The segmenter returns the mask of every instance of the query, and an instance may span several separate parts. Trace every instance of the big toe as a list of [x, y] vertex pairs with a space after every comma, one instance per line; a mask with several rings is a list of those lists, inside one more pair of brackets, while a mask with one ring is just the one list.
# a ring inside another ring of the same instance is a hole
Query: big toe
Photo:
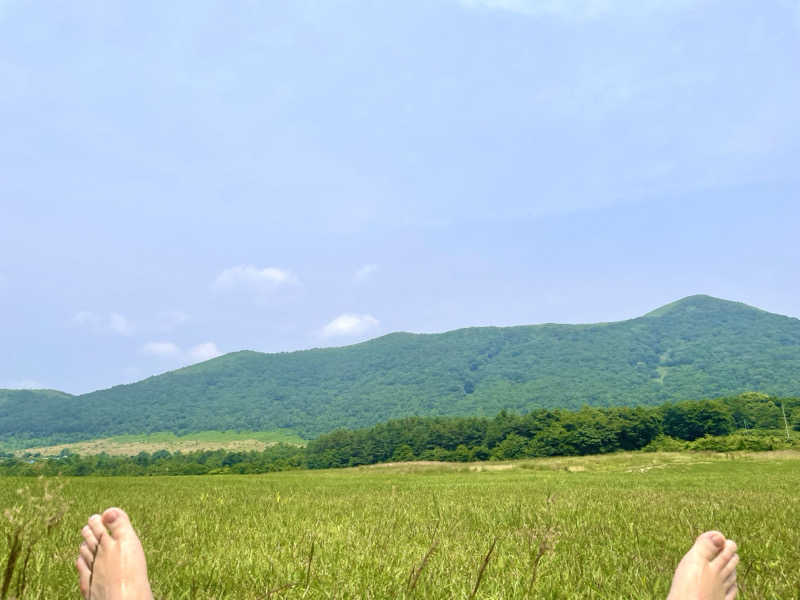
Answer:
[[132, 536], [136, 536], [128, 516], [122, 509], [116, 507], [112, 507], [105, 510], [102, 515], [102, 521], [113, 538], [117, 540], [124, 537]]
[[707, 531], [700, 535], [696, 540], [692, 550], [705, 560], [709, 562], [715, 558], [722, 550], [725, 546], [726, 539], [723, 534], [718, 531]]

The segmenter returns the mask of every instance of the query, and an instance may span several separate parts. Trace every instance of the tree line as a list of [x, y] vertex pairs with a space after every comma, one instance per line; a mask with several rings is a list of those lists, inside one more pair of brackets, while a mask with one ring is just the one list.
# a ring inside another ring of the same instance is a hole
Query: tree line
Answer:
[[77, 455], [66, 450], [56, 456], [0, 454], [0, 475], [158, 475], [240, 473], [262, 473], [295, 469], [315, 469], [345, 467], [396, 461], [428, 460], [461, 462], [607, 453], [622, 450], [760, 450], [784, 447], [783, 432], [800, 431], [800, 398], [772, 398], [762, 394], [749, 393], [729, 398], [671, 403], [656, 407], [634, 407], [584, 408], [575, 411], [542, 409], [519, 415], [504, 410], [492, 417], [408, 417], [357, 430], [339, 430], [319, 436], [305, 447], [281, 443], [261, 451], [197, 451], [185, 453], [160, 450], [151, 454], [143, 452], [135, 456]]
[[186, 453], [161, 450], [152, 453], [142, 452], [133, 456], [100, 454], [80, 455], [65, 450], [54, 456], [0, 454], [0, 475], [33, 476], [45, 475], [85, 476], [92, 475], [102, 476], [123, 475], [130, 476], [153, 475], [208, 475], [228, 473], [253, 474], [306, 468], [305, 447], [288, 444], [278, 444], [259, 451], [237, 451], [217, 450], [195, 451]]
[[[754, 433], [788, 428], [790, 423], [794, 430], [800, 430], [800, 398], [778, 399], [754, 392], [729, 398], [671, 403], [655, 407], [615, 407], [603, 408], [585, 407], [576, 411], [539, 409], [523, 415], [502, 411], [493, 418], [471, 417], [412, 417], [393, 420], [368, 428], [356, 430], [340, 430], [320, 436], [308, 444], [306, 457], [309, 469], [353, 466], [391, 461], [430, 460], [466, 462], [484, 460], [505, 460], [530, 457], [581, 455], [643, 449], [654, 443], [669, 445], [670, 440], [692, 442], [707, 437], [729, 436], [738, 430], [751, 437]], [[760, 442], [741, 442], [757, 446]]]

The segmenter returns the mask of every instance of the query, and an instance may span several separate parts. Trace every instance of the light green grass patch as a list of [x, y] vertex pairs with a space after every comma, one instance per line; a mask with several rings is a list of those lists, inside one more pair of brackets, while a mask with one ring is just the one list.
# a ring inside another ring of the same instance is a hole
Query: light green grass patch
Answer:
[[135, 455], [141, 452], [152, 453], [159, 450], [190, 452], [199, 450], [260, 451], [268, 446], [280, 443], [305, 445], [306, 441], [289, 429], [257, 432], [249, 431], [205, 431], [179, 436], [171, 432], [160, 432], [136, 435], [123, 435], [92, 440], [21, 449], [15, 452], [19, 455], [26, 453], [46, 455], [56, 455], [66, 450], [80, 455], [105, 453], [116, 455]]
[[170, 432], [157, 432], [141, 435], [120, 435], [107, 438], [109, 441], [123, 443], [139, 442], [144, 443], [151, 443], [185, 441], [193, 441], [223, 443], [231, 441], [252, 440], [265, 442], [306, 444], [304, 440], [291, 430], [287, 429], [280, 429], [269, 431], [246, 431], [242, 430], [216, 431], [200, 431], [180, 436]]

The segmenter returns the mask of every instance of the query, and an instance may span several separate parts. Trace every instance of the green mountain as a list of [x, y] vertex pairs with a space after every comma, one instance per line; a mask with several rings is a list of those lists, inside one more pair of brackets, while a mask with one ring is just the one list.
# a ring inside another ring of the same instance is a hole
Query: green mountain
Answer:
[[53, 392], [0, 391], [0, 438], [73, 440], [110, 435], [170, 430], [177, 433], [233, 429], [266, 430], [289, 428], [308, 438], [339, 427], [363, 427], [392, 418], [413, 415], [492, 415], [503, 409], [522, 412], [535, 408], [625, 405], [654, 405], [665, 401], [731, 395], [750, 390], [785, 396], [800, 394], [800, 320], [705, 296], [691, 296], [629, 321], [602, 324], [467, 328], [440, 334], [395, 333], [352, 346], [273, 354], [241, 351], [135, 383], [77, 396], [59, 395]]

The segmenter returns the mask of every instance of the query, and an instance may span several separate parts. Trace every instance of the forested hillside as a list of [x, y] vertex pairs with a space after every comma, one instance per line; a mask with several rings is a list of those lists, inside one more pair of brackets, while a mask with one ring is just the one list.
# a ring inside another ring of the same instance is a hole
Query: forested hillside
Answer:
[[618, 451], [681, 451], [694, 450], [724, 452], [792, 449], [800, 447], [800, 398], [773, 398], [757, 393], [746, 393], [735, 397], [664, 404], [656, 407], [636, 407], [582, 408], [578, 411], [539, 409], [521, 416], [504, 411], [493, 417], [407, 417], [356, 430], [338, 430], [318, 437], [307, 445], [280, 444], [257, 450], [197, 450], [170, 452], [165, 449], [134, 454], [112, 455], [104, 452], [81, 455], [64, 448], [57, 454], [43, 456], [37, 452], [0, 453], [0, 475], [186, 475], [236, 473], [258, 473], [305, 468], [315, 469], [359, 466], [385, 462], [434, 461], [464, 462], [600, 454]]
[[242, 351], [131, 384], [74, 397], [46, 392], [0, 392], [0, 438], [66, 441], [126, 433], [242, 429], [254, 430], [291, 429], [308, 438], [340, 427], [355, 428], [412, 415], [493, 415], [504, 409], [524, 413], [537, 408], [578, 408], [582, 406], [653, 405], [668, 401], [732, 395], [749, 390], [784, 396], [800, 395], [800, 321], [737, 303], [694, 295], [632, 320], [605, 324], [467, 328], [440, 334], [395, 333], [353, 346], [274, 354]]

